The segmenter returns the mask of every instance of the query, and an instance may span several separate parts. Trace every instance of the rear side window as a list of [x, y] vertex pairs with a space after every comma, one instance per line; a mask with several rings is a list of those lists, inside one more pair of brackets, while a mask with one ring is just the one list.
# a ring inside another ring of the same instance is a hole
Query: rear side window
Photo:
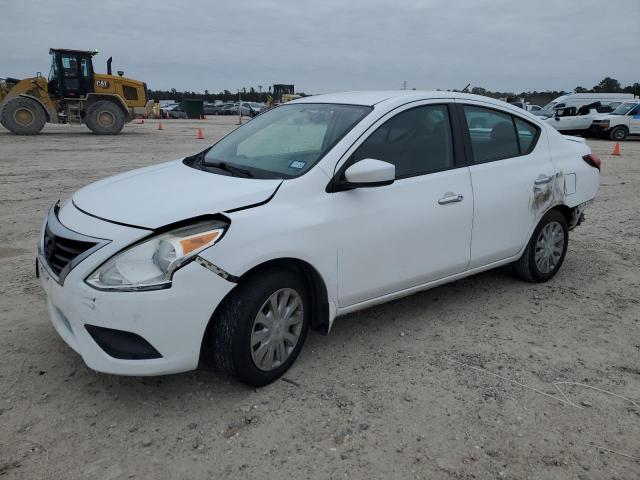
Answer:
[[488, 109], [472, 106], [464, 106], [464, 112], [470, 136], [474, 159], [474, 163], [481, 163], [520, 155], [516, 134], [511, 115]]
[[515, 124], [519, 141], [521, 153], [523, 155], [530, 153], [535, 145], [535, 141], [537, 137], [538, 129], [533, 125], [525, 121], [515, 117]]
[[535, 146], [539, 131], [538, 127], [526, 121], [507, 113], [487, 108], [465, 105], [464, 111], [473, 153], [474, 163], [481, 163], [529, 154]]
[[396, 168], [396, 178], [404, 178], [448, 169], [454, 167], [452, 137], [447, 105], [429, 105], [414, 108], [401, 112], [387, 121], [377, 129], [362, 143], [354, 153], [352, 159], [353, 163], [368, 158], [380, 160], [394, 164]]

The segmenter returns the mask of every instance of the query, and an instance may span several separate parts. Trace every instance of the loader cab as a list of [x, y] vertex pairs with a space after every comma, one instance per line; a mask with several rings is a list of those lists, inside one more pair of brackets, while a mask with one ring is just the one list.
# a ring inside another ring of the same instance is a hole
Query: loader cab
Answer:
[[98, 52], [72, 50], [54, 49], [50, 49], [51, 61], [51, 68], [48, 80], [48, 88], [51, 95], [58, 98], [79, 98], [86, 97], [87, 94], [93, 92], [93, 74], [92, 57]]

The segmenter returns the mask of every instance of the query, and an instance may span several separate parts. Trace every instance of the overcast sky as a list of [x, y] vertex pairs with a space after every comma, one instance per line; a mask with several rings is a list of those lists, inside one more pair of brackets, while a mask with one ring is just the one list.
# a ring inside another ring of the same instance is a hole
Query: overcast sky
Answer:
[[277, 83], [294, 83], [297, 91], [312, 93], [364, 89], [399, 89], [405, 79], [410, 89], [463, 88], [467, 83], [495, 90], [520, 90], [571, 89], [578, 85], [591, 87], [607, 75], [616, 78], [624, 85], [640, 81], [640, 0], [298, 0], [195, 0], [170, 2], [143, 0], [74, 1], [70, 0], [1, 0], [0, 29], [0, 76], [27, 77], [40, 70], [45, 75], [49, 69], [48, 47], [100, 50], [94, 59], [96, 72], [106, 72], [106, 59], [113, 55], [114, 69], [146, 82], [150, 88], [221, 91]]

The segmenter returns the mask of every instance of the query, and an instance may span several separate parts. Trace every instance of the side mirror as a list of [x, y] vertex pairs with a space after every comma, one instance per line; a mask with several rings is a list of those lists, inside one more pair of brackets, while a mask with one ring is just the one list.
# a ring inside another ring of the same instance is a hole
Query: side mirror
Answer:
[[345, 170], [344, 177], [346, 181], [346, 187], [350, 188], [365, 187], [374, 187], [388, 185], [393, 183], [395, 179], [395, 165], [379, 160], [367, 158], [357, 162]]

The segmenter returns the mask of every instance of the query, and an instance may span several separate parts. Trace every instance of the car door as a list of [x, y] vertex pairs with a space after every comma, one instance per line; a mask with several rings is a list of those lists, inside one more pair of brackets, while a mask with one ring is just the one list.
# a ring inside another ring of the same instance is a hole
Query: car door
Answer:
[[469, 268], [480, 267], [512, 257], [518, 253], [526, 243], [533, 229], [551, 198], [561, 178], [556, 176], [556, 169], [551, 158], [544, 130], [528, 120], [485, 103], [466, 101], [458, 101], [461, 124], [465, 127], [466, 149], [471, 162], [469, 166], [474, 195], [474, 216], [470, 263]]
[[639, 135], [640, 133], [640, 104], [638, 104], [633, 111], [629, 113], [630, 117], [629, 129], [629, 133]]
[[396, 166], [396, 178], [393, 184], [384, 186], [352, 189], [333, 193], [336, 225], [338, 264], [338, 294], [340, 307], [345, 307], [393, 293], [464, 271], [468, 266], [473, 214], [473, 199], [469, 170], [464, 164], [462, 143], [453, 136], [451, 107], [440, 100], [439, 104], [422, 104], [402, 107], [380, 119], [346, 154], [347, 161], [338, 167], [335, 174], [338, 179], [347, 167], [367, 157], [392, 163]]

